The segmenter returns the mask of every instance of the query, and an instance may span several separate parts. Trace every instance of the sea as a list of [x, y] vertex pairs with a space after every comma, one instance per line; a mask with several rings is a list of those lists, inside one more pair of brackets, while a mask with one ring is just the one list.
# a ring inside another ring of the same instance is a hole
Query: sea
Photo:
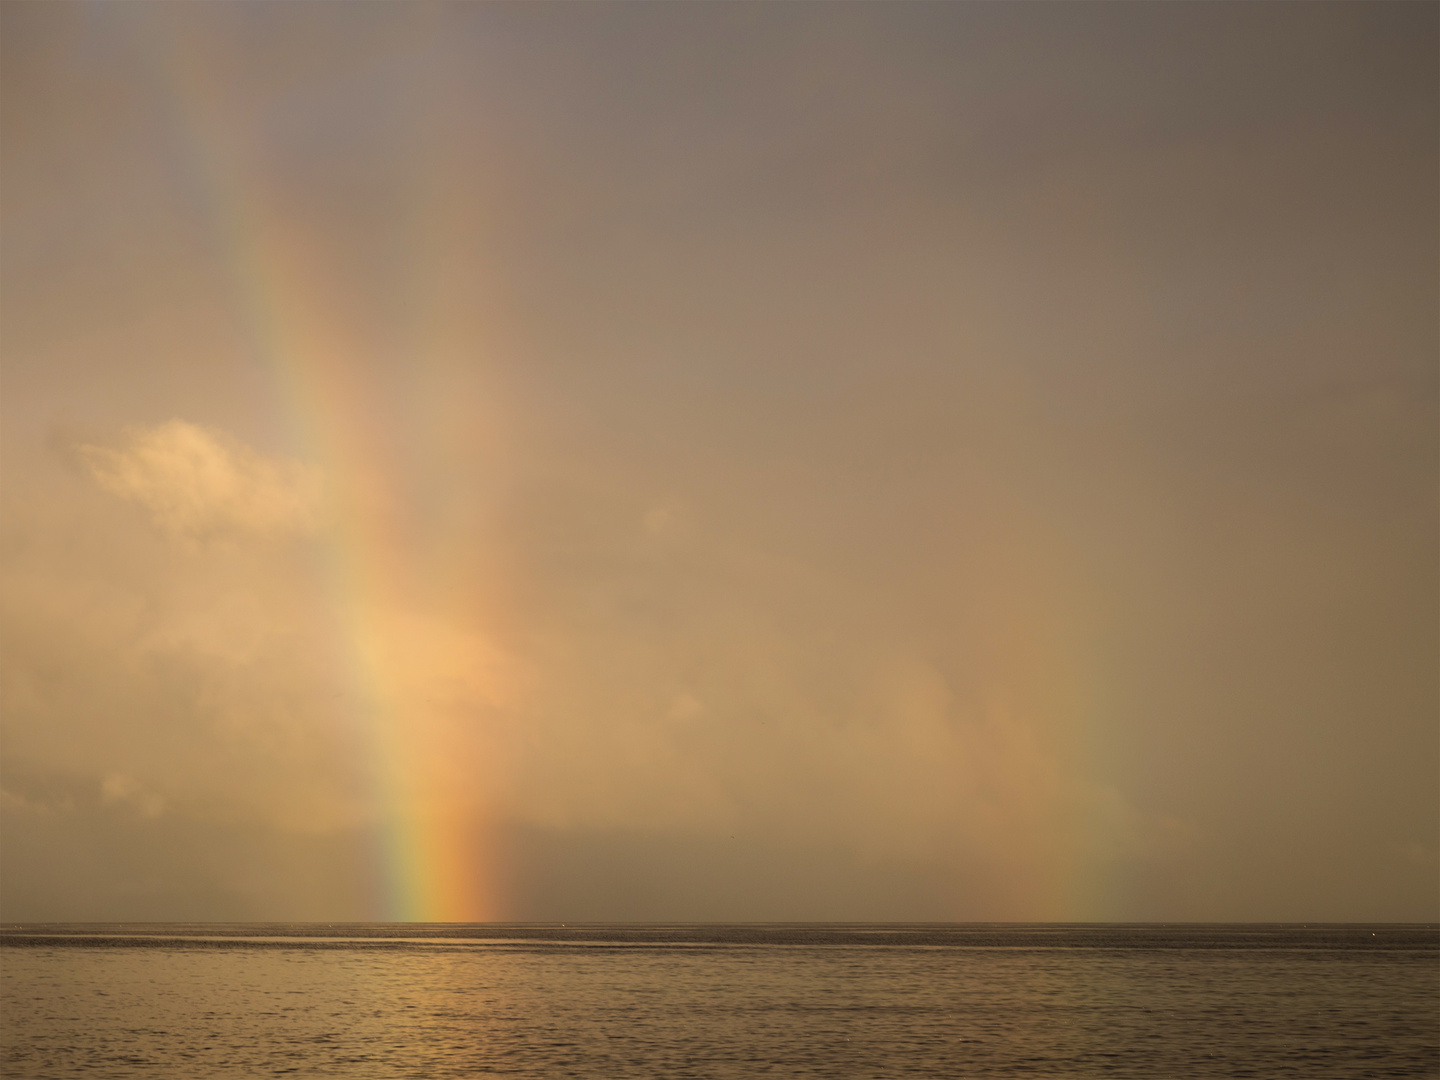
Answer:
[[1440, 928], [1435, 925], [841, 925], [30, 924], [0, 926], [0, 1077], [243, 1078], [278, 1076], [366, 1078], [828, 1078], [942, 1077], [1301, 1078], [1440, 1077]]

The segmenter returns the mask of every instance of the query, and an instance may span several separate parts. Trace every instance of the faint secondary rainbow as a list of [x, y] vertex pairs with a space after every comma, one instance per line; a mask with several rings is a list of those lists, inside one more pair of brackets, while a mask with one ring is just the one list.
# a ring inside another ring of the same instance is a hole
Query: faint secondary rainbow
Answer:
[[[157, 18], [152, 43], [192, 179], [204, 190], [255, 350], [266, 362], [308, 456], [324, 464], [334, 522], [326, 544], [325, 568], [336, 636], [345, 657], [353, 721], [365, 750], [379, 823], [379, 856], [385, 918], [424, 921], [475, 921], [495, 917], [482, 826], [463, 778], [435, 767], [447, 757], [444, 726], [430, 723], [405, 668], [416, 644], [403, 639], [412, 627], [404, 618], [445, 582], [417, 579], [417, 567], [426, 565], [430, 580], [447, 570], [419, 557], [403, 526], [402, 485], [394, 454], [394, 419], [364, 375], [361, 345], [345, 318], [320, 252], [300, 223], [281, 220], [257, 170], [247, 169], [240, 126], [223, 110], [197, 50], [181, 31]], [[425, 348], [424, 326], [416, 326], [411, 347]]]

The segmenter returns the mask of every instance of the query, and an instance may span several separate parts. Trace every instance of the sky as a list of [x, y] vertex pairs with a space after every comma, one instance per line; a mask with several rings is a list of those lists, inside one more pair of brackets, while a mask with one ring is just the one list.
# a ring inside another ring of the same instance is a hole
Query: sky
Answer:
[[1440, 12], [1431, 4], [318, 4], [3, 4], [0, 14], [0, 919], [33, 920], [1440, 920], [1440, 78]]

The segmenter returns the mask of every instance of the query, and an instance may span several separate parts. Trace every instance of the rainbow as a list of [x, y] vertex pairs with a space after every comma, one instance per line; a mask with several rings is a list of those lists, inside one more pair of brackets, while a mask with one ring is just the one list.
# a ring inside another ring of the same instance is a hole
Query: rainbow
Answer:
[[[463, 774], [454, 714], [428, 700], [435, 683], [496, 681], [497, 655], [484, 639], [436, 622], [433, 612], [474, 574], [464, 563], [470, 557], [456, 534], [408, 528], [396, 409], [381, 406], [381, 393], [357, 361], [367, 353], [304, 222], [286, 221], [261, 172], [246, 159], [244, 127], [237, 116], [228, 115], [205, 64], [205, 51], [167, 11], [148, 18], [154, 70], [162, 76], [173, 127], [208, 209], [256, 355], [263, 357], [304, 454], [324, 467], [334, 527], [326, 533], [324, 572], [355, 730], [364, 749], [377, 825], [378, 917], [400, 921], [469, 922], [495, 918], [494, 874], [487, 848], [482, 781]], [[423, 249], [444, 242], [436, 206], [439, 168], [417, 167], [412, 193], [413, 250], [407, 355], [431, 360], [444, 350], [446, 329], [426, 287], [425, 268], [438, 277], [438, 253]], [[481, 697], [496, 695], [494, 685], [479, 687]]]
[[[387, 396], [363, 363], [376, 347], [359, 331], [366, 318], [337, 290], [331, 257], [305, 221], [289, 218], [252, 150], [259, 144], [217, 90], [202, 40], [186, 32], [195, 9], [125, 9], [148, 29], [176, 137], [204, 198], [256, 356], [262, 356], [304, 456], [322, 465], [330, 484], [332, 527], [325, 534], [324, 578], [357, 744], [364, 749], [377, 841], [377, 916], [394, 920], [464, 922], [503, 917], [499, 868], [490, 835], [501, 777], [466, 771], [496, 768], [475, 717], [505, 704], [516, 680], [504, 658], [474, 625], [485, 587], [462, 529], [423, 520], [425, 498], [406, 484], [422, 472], [407, 455], [426, 455], [426, 439], [449, 440], [433, 460], [502, 458], [501, 418], [456, 413], [487, 399], [475, 391], [448, 402], [422, 385], [433, 372], [477, 378], [472, 358], [457, 364], [460, 343], [486, 342], [489, 329], [445, 299], [460, 282], [473, 283], [474, 268], [455, 258], [473, 195], [447, 188], [447, 179], [466, 170], [444, 167], [444, 140], [420, 127], [407, 160], [408, 201], [396, 283], [404, 332], [391, 345], [414, 366], [414, 385]], [[990, 917], [1105, 918], [1125, 909], [1123, 871], [1095, 848], [1095, 836], [1125, 830], [1127, 809], [1117, 792], [1066, 788], [1061, 768], [1040, 752], [1020, 708], [1016, 717], [1000, 708], [975, 735], [991, 767], [988, 782], [1010, 824], [990, 829], [1010, 844], [1004, 851], [981, 847], [993, 878], [1006, 883]], [[997, 628], [997, 666], [1014, 685], [1032, 684], [1033, 712], [1057, 718], [1069, 771], [1085, 773], [1086, 733], [1096, 727], [1106, 689], [1084, 675], [1104, 668], [1103, 658], [1083, 656], [1087, 614], [1103, 610], [1103, 602], [1072, 581], [1028, 586], [1005, 600], [1017, 626]], [[440, 8], [421, 6], [415, 18], [431, 19]]]

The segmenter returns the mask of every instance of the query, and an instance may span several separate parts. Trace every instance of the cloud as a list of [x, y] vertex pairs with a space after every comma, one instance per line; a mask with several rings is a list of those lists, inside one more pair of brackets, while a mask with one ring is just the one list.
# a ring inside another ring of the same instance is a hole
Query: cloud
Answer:
[[101, 785], [102, 801], [108, 805], [119, 804], [131, 806], [144, 817], [151, 818], [158, 817], [165, 810], [165, 801], [163, 797], [148, 788], [134, 777], [123, 773], [111, 773], [104, 778]]
[[144, 506], [166, 533], [194, 541], [229, 535], [277, 536], [309, 533], [316, 527], [320, 497], [319, 470], [298, 461], [266, 457], [221, 432], [176, 419], [151, 428], [129, 429], [127, 445], [117, 448], [82, 444], [75, 449], [94, 479], [109, 493]]
[[[133, 429], [109, 444], [74, 447], [77, 468], [68, 477], [52, 455], [49, 475], [5, 486], [0, 543], [0, 740], [4, 741], [1, 811], [18, 821], [55, 817], [71, 802], [87, 815], [145, 822], [223, 822], [228, 829], [330, 836], [368, 819], [367, 791], [344, 695], [349, 683], [328, 632], [333, 618], [325, 580], [317, 580], [310, 545], [232, 542], [314, 528], [317, 510], [315, 471], [296, 463], [264, 457], [219, 432], [174, 420], [155, 428]], [[175, 544], [198, 546], [197, 557], [176, 558]], [[85, 829], [72, 814], [66, 828]]]

